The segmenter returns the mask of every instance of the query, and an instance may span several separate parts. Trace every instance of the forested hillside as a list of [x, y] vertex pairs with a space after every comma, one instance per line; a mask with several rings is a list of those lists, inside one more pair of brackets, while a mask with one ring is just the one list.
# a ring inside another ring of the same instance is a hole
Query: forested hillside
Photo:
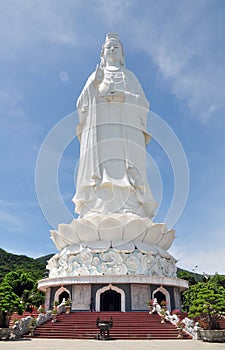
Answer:
[[0, 248], [0, 282], [1, 282], [5, 275], [10, 272], [16, 270], [21, 269], [27, 272], [31, 272], [38, 276], [38, 278], [42, 278], [46, 276], [46, 266], [47, 260], [49, 260], [53, 254], [41, 257], [36, 259], [28, 257], [24, 255], [18, 255], [6, 252], [6, 251]]

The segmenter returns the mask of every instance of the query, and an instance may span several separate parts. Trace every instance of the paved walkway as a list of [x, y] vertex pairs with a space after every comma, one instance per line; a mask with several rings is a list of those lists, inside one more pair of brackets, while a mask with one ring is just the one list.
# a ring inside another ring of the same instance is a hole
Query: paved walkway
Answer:
[[65, 339], [67, 340], [55, 339], [24, 339], [26, 340], [14, 341], [0, 341], [0, 349], [3, 350], [61, 350], [65, 347], [65, 350], [204, 350], [220, 350], [225, 349], [225, 343], [206, 343], [201, 341], [187, 340], [129, 340], [112, 340], [108, 341], [86, 340], [73, 340]]

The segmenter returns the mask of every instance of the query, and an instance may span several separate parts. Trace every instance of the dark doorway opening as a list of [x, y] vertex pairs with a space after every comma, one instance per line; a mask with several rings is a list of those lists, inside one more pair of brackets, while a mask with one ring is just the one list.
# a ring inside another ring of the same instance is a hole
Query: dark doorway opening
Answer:
[[166, 296], [160, 291], [159, 291], [154, 294], [154, 298], [156, 298], [159, 305], [162, 301], [166, 301]]
[[121, 294], [116, 292], [117, 291], [109, 290], [101, 294], [100, 299], [100, 311], [121, 311]]
[[69, 293], [65, 291], [63, 292], [59, 295], [59, 301], [58, 299], [59, 303], [60, 305], [65, 297], [65, 300], [68, 300], [69, 298]]

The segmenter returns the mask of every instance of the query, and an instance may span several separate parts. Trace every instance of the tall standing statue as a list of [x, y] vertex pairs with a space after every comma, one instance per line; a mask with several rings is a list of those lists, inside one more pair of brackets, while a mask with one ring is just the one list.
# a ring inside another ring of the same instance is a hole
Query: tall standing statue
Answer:
[[100, 64], [88, 79], [77, 102], [79, 122], [77, 133], [80, 143], [80, 160], [77, 179], [76, 194], [73, 199], [76, 206], [75, 210], [81, 218], [94, 213], [132, 213], [142, 217], [152, 217], [156, 206], [148, 184], [146, 170], [146, 144], [150, 141], [150, 136], [146, 130], [146, 119], [149, 109], [149, 105], [142, 88], [134, 74], [125, 68], [123, 47], [116, 33], [109, 33], [102, 47]]
[[146, 170], [146, 145], [151, 140], [146, 128], [146, 120], [149, 110], [149, 103], [140, 84], [134, 74], [125, 68], [123, 47], [116, 33], [109, 33], [102, 47], [100, 64], [88, 79], [77, 102], [77, 106], [79, 122], [77, 129], [77, 133], [80, 143], [80, 157], [76, 187], [76, 193], [73, 199], [75, 206], [75, 211], [80, 215], [69, 224], [58, 224], [58, 230], [51, 230], [52, 238], [60, 252], [51, 259], [48, 266], [51, 277], [81, 275], [124, 275], [135, 274], [176, 276], [176, 269], [174, 260], [167, 251], [174, 238], [175, 230], [168, 231], [164, 223], [153, 223], [154, 210], [156, 206], [148, 182]]
[[[75, 195], [73, 199], [78, 217], [73, 219], [71, 223], [59, 224], [57, 230], [51, 230], [51, 237], [59, 251], [48, 262], [49, 278], [39, 281], [39, 289], [47, 291], [46, 304], [51, 306], [63, 291], [72, 301], [72, 310], [90, 310], [90, 299], [96, 311], [138, 311], [147, 309], [146, 299], [161, 296], [167, 303], [168, 309], [180, 307], [180, 290], [187, 290], [187, 282], [176, 278], [176, 260], [168, 252], [175, 236], [175, 230], [167, 230], [165, 223], [154, 223], [152, 219], [156, 205], [149, 187], [146, 170], [146, 146], [151, 139], [146, 129], [146, 121], [149, 110], [149, 103], [136, 76], [125, 67], [123, 47], [116, 33], [108, 33], [102, 47], [100, 64], [88, 79], [77, 101], [78, 118], [77, 135], [80, 142], [80, 156]], [[80, 292], [86, 297], [80, 299]]]

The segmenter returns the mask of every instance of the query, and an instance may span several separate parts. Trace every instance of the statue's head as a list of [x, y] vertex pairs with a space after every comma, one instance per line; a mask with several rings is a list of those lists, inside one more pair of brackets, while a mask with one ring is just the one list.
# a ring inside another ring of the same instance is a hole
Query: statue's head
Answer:
[[106, 48], [110, 46], [110, 45], [119, 46], [121, 50], [121, 55], [120, 60], [121, 66], [123, 66], [125, 65], [124, 58], [124, 53], [123, 46], [118, 37], [118, 34], [116, 33], [110, 32], [112, 33], [108, 33], [106, 36], [105, 42], [103, 43], [101, 51], [101, 67], [104, 67], [105, 65], [105, 58]]

